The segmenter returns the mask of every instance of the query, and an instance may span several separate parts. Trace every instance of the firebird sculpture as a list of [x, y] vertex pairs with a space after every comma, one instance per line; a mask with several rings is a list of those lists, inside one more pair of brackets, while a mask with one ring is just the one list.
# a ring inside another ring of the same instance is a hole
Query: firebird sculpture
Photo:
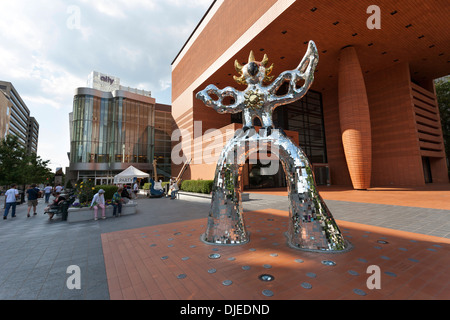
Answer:
[[[283, 72], [271, 83], [273, 79], [270, 75], [273, 69], [273, 64], [268, 68], [268, 58], [265, 54], [262, 61], [256, 61], [253, 52], [250, 53], [248, 63], [242, 66], [237, 60], [234, 67], [240, 76], [234, 78], [238, 84], [247, 85], [245, 91], [239, 91], [232, 87], [227, 87], [222, 90], [211, 84], [195, 95], [207, 106], [213, 108], [219, 113], [234, 113], [243, 112], [243, 129], [237, 131], [233, 139], [228, 141], [218, 160], [212, 192], [212, 199], [206, 232], [201, 236], [204, 243], [230, 245], [249, 242], [249, 235], [245, 229], [241, 197], [240, 182], [243, 166], [251, 154], [264, 150], [276, 155], [282, 164], [287, 180], [289, 204], [289, 225], [286, 234], [288, 244], [293, 248], [321, 252], [342, 252], [350, 249], [351, 245], [343, 237], [333, 217], [318, 191], [315, 182], [312, 168], [304, 152], [287, 137], [282, 130], [274, 129], [272, 115], [275, 108], [301, 99], [308, 91], [314, 80], [314, 72], [319, 60], [315, 43], [310, 41], [305, 55], [296, 69]], [[257, 133], [252, 122], [257, 116], [261, 121], [262, 127]], [[287, 92], [277, 96], [277, 92], [286, 81], [288, 85]], [[232, 103], [225, 104], [225, 98]]]

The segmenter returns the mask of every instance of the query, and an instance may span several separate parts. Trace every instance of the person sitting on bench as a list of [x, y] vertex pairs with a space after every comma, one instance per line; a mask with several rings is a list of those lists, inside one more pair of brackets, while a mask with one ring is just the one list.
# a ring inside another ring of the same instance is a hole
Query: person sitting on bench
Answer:
[[61, 203], [67, 199], [59, 193], [58, 192], [54, 195], [56, 196], [52, 204], [51, 204], [44, 209], [44, 214], [48, 214], [49, 216], [49, 220], [52, 220], [53, 216], [55, 215], [56, 211]]

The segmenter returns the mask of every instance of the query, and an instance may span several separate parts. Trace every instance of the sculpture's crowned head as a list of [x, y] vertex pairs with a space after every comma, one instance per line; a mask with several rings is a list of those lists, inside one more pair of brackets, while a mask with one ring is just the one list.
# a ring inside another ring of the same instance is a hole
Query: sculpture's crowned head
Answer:
[[251, 50], [247, 65], [241, 65], [236, 59], [235, 63], [235, 67], [236, 71], [240, 74], [240, 77], [234, 76], [235, 81], [239, 84], [246, 85], [261, 83], [265, 82], [269, 82], [274, 78], [271, 76], [269, 76], [273, 69], [273, 64], [267, 68], [268, 60], [267, 54], [265, 54], [262, 61], [256, 61], [253, 51]]

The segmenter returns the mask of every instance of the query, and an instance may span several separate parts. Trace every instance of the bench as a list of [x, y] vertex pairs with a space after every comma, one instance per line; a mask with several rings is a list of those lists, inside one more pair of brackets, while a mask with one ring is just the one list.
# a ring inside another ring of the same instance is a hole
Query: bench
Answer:
[[55, 208], [49, 209], [50, 210], [46, 213], [52, 213], [55, 215], [61, 215], [62, 221], [67, 221], [68, 214], [68, 210], [71, 205], [74, 201], [76, 199], [67, 199], [69, 200], [65, 200], [58, 204], [59, 205]]
[[[68, 210], [67, 222], [71, 223], [76, 222], [94, 220], [94, 209], [90, 209], [89, 207], [78, 208], [70, 207]], [[122, 209], [121, 216], [127, 215], [131, 215], [136, 213], [137, 203], [131, 201], [126, 204], [122, 204]], [[113, 218], [113, 207], [114, 206], [110, 205], [105, 207], [105, 214], [106, 218]], [[98, 210], [98, 215], [101, 220], [101, 209]]]

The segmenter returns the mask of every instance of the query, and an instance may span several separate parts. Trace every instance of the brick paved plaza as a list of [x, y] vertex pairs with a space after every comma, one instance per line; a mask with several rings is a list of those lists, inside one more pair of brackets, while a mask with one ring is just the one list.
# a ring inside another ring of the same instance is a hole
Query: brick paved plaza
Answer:
[[[26, 205], [17, 206], [17, 217], [0, 222], [0, 237], [2, 244], [0, 251], [0, 298], [4, 300], [66, 300], [70, 299], [91, 300], [231, 300], [402, 299], [449, 299], [450, 229], [450, 208], [444, 208], [450, 192], [445, 187], [441, 190], [431, 190], [430, 196], [443, 200], [429, 203], [430, 209], [406, 204], [407, 197], [398, 197], [402, 205], [383, 204], [379, 197], [377, 203], [359, 202], [354, 194], [349, 202], [347, 191], [324, 189], [322, 193], [345, 237], [354, 246], [350, 252], [337, 254], [319, 254], [295, 250], [287, 246], [284, 234], [287, 225], [288, 203], [282, 192], [251, 193], [249, 201], [244, 202], [244, 219], [250, 235], [250, 242], [240, 246], [210, 246], [199, 240], [206, 227], [210, 199], [183, 195], [177, 200], [139, 198], [137, 214], [104, 220], [69, 223], [58, 219], [51, 221], [43, 214], [44, 202], [39, 203], [37, 216], [26, 217]], [[66, 284], [68, 277], [67, 268], [72, 265], [80, 266], [81, 275], [81, 290], [69, 290]], [[381, 272], [381, 289], [368, 289], [366, 282], [369, 276], [367, 269], [369, 265], [379, 265]], [[273, 277], [272, 281], [261, 281], [258, 276], [268, 274]], [[428, 191], [403, 191], [416, 194], [419, 199]], [[220, 259], [209, 259], [210, 253], [219, 253]], [[331, 261], [333, 265], [324, 265], [323, 260]], [[360, 197], [366, 197], [370, 190], [364, 194], [360, 192]]]

